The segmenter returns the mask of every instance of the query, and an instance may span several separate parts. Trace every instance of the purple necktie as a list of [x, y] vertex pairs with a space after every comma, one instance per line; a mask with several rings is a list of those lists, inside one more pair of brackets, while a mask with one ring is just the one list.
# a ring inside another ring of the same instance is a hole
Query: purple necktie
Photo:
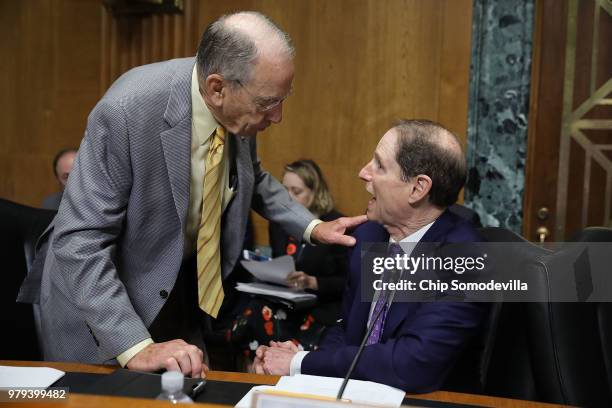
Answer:
[[[388, 308], [388, 302], [390, 291], [386, 290], [383, 290], [376, 302], [371, 318], [376, 320], [373, 324], [372, 330], [365, 345], [370, 345], [379, 343], [381, 338]], [[396, 242], [389, 245], [388, 257], [395, 258], [396, 255], [404, 253], [401, 248]], [[394, 270], [384, 270], [382, 278], [382, 282], [389, 282], [391, 274]]]

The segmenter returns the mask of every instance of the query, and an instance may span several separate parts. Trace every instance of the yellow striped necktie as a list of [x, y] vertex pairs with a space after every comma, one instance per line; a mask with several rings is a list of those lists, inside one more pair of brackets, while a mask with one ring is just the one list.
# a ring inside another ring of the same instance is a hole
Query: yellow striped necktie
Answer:
[[199, 306], [206, 313], [216, 318], [224, 298], [224, 293], [222, 284], [220, 244], [221, 214], [221, 183], [224, 169], [223, 162], [223, 153], [226, 134], [225, 129], [219, 126], [216, 130], [211, 142], [206, 160], [204, 182], [201, 219], [198, 232], [197, 245], [197, 262]]

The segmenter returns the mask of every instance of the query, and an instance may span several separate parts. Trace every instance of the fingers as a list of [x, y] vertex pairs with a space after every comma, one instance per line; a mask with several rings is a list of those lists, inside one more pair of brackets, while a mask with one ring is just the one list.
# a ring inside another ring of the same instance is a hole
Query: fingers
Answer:
[[179, 350], [174, 353], [172, 357], [179, 365], [179, 370], [177, 370], [181, 372], [186, 376], [190, 376], [192, 373], [191, 360], [188, 352], [184, 350]]
[[308, 287], [308, 283], [309, 275], [301, 271], [294, 271], [289, 274], [287, 278], [287, 284], [292, 287], [297, 288], [303, 288]]
[[203, 352], [198, 347], [191, 345], [180, 339], [177, 339], [160, 343], [153, 343], [148, 345], [134, 356], [128, 363], [128, 368], [141, 371], [155, 371], [161, 368], [171, 371], [177, 371], [182, 373], [186, 376], [198, 378], [202, 376], [202, 371], [206, 372], [209, 369], [203, 363]]
[[367, 215], [362, 215], [350, 217], [344, 217], [340, 219], [339, 219], [341, 223], [346, 229], [350, 229], [355, 227], [367, 221]]
[[203, 358], [203, 353], [198, 347], [194, 346], [188, 346], [186, 351], [190, 361], [191, 372], [190, 374], [192, 378], [199, 378], [202, 376], [203, 362], [202, 364]]
[[295, 353], [291, 351], [286, 349], [282, 349], [277, 347], [278, 348], [271, 348], [265, 355], [263, 362], [263, 368], [266, 373], [276, 375], [288, 375], [290, 371], [290, 364], [293, 357]]
[[291, 341], [280, 342], [272, 341], [271, 340], [270, 344], [272, 347], [276, 347], [296, 352], [299, 351], [298, 347]]
[[181, 372], [181, 369], [178, 362], [177, 361], [174, 357], [171, 357], [166, 360], [164, 369], [165, 368], [168, 371], [174, 371]]
[[355, 238], [350, 236], [345, 235], [346, 230], [353, 228], [368, 220], [366, 215], [359, 215], [361, 216], [349, 217], [343, 217], [334, 221], [321, 223], [316, 226], [311, 233], [311, 239], [324, 244], [337, 244], [345, 246], [354, 246], [356, 242]]
[[263, 361], [260, 359], [256, 357], [254, 360], [253, 365], [254, 372], [257, 374], [265, 374], [265, 372], [263, 366]]
[[340, 245], [348, 247], [352, 247], [356, 244], [356, 240], [354, 237], [346, 235], [339, 235], [335, 237], [334, 242], [334, 243]]
[[260, 346], [256, 351], [256, 357], [262, 360], [265, 353], [268, 348], [267, 346]]
[[301, 274], [305, 273], [301, 271], [291, 271], [287, 276], [287, 281], [291, 281], [298, 278]]

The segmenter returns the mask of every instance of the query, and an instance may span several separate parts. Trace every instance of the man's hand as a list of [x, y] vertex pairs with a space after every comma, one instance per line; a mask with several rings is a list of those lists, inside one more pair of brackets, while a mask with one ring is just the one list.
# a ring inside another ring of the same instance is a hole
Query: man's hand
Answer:
[[270, 341], [270, 347], [284, 348], [284, 349], [296, 352], [300, 350], [299, 349], [297, 345], [291, 341], [279, 342], [274, 341]]
[[361, 216], [349, 217], [342, 217], [330, 222], [323, 222], [315, 226], [311, 233], [311, 241], [313, 242], [325, 244], [337, 244], [345, 246], [354, 246], [356, 242], [355, 238], [350, 236], [344, 235], [347, 230], [355, 227], [367, 221], [367, 215], [359, 215]]
[[256, 355], [253, 362], [252, 369], [256, 374], [266, 374], [266, 373], [263, 366], [264, 362], [263, 361], [265, 353], [268, 348], [267, 346], [260, 346], [256, 351]]
[[149, 372], [165, 369], [169, 371], [178, 371], [193, 378], [200, 378], [208, 372], [208, 368], [203, 362], [203, 352], [198, 347], [191, 345], [180, 339], [176, 339], [166, 342], [149, 344], [128, 361], [127, 368], [133, 370]]
[[293, 358], [297, 352], [297, 350], [292, 350], [282, 347], [269, 347], [263, 354], [263, 369], [267, 374], [276, 375], [290, 375], [290, 365]]

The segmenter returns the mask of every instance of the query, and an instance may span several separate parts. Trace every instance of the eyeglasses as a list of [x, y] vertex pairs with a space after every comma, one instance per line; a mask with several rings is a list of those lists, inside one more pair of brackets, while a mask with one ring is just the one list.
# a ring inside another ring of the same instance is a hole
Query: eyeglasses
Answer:
[[255, 106], [257, 111], [262, 113], [267, 112], [277, 107], [283, 102], [291, 95], [293, 90], [291, 89], [287, 95], [281, 98], [275, 98], [259, 97], [250, 92], [246, 87], [240, 80], [236, 79], [235, 81], [238, 85], [244, 89], [247, 94], [251, 97], [252, 101]]

